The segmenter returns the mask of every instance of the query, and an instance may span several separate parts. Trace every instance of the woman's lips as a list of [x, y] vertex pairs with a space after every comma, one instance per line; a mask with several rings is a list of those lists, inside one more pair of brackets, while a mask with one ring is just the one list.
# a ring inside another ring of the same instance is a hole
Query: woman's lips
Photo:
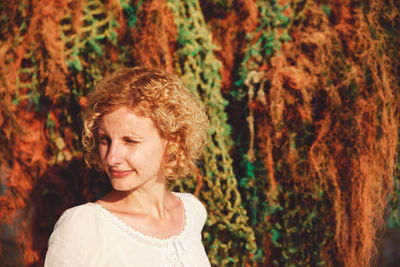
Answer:
[[134, 171], [132, 170], [123, 170], [125, 171], [119, 170], [109, 170], [110, 174], [111, 177], [114, 178], [122, 178], [128, 175]]

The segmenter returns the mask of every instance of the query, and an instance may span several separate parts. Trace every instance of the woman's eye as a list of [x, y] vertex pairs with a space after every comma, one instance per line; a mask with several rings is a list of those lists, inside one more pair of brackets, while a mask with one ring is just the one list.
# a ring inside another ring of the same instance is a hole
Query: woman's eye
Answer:
[[105, 145], [109, 143], [109, 138], [105, 136], [101, 136], [99, 139], [99, 143]]
[[131, 139], [128, 138], [124, 139], [125, 142], [129, 144], [134, 144], [138, 143], [138, 141]]

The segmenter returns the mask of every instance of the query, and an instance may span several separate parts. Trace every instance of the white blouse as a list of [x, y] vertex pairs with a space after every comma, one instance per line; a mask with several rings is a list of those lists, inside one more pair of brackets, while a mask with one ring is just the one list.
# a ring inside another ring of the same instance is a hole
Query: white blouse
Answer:
[[88, 203], [66, 210], [56, 224], [53, 232], [50, 237], [45, 262], [45, 267], [82, 266], [86, 267], [93, 266], [140, 266], [159, 267], [173, 266], [196, 267], [210, 266], [204, 247], [201, 241], [201, 232], [207, 216], [205, 208], [199, 200], [190, 193], [174, 193], [183, 203], [185, 214], [185, 225], [183, 231], [179, 234], [169, 238], [161, 239], [152, 237], [135, 230], [106, 209], [94, 203]]

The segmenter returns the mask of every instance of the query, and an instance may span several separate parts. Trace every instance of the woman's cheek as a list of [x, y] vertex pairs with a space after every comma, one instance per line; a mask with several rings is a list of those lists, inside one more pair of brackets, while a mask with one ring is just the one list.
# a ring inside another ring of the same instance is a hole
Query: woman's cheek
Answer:
[[105, 159], [106, 149], [104, 145], [100, 145], [99, 148], [99, 153], [100, 159], [104, 164]]

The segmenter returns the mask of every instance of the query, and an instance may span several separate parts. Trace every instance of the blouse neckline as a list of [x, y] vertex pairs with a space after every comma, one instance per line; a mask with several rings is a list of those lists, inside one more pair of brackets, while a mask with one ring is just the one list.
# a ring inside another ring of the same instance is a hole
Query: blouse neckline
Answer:
[[184, 225], [183, 229], [179, 234], [173, 235], [169, 237], [163, 238], [159, 238], [148, 235], [141, 232], [135, 229], [124, 221], [108, 210], [100, 205], [92, 202], [87, 203], [95, 207], [109, 220], [118, 228], [131, 237], [136, 240], [146, 244], [158, 247], [168, 247], [169, 243], [178, 239], [182, 239], [187, 233], [191, 218], [190, 214], [190, 210], [187, 206], [187, 204], [184, 198], [183, 193], [171, 192], [180, 199], [183, 205], [184, 211]]

